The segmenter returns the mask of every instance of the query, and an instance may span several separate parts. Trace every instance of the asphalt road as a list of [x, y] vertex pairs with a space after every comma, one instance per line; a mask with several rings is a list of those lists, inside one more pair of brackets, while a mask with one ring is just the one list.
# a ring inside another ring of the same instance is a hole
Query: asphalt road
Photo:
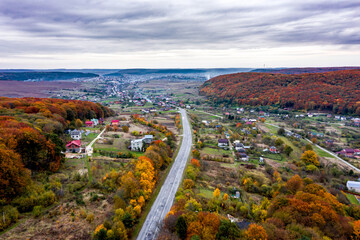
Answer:
[[183, 109], [179, 109], [182, 117], [183, 133], [183, 137], [180, 149], [176, 158], [175, 159], [171, 169], [157, 197], [150, 210], [139, 234], [136, 240], [150, 240], [155, 239], [158, 232], [161, 224], [166, 215], [170, 210], [172, 205], [175, 198], [175, 194], [181, 182], [184, 170], [191, 150], [192, 142], [191, 130], [189, 122], [187, 118], [186, 111]]

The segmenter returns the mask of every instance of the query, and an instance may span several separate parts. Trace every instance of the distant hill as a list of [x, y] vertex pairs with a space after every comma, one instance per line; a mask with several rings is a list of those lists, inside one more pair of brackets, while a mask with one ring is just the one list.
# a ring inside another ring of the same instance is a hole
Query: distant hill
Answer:
[[294, 74], [311, 73], [320, 73], [333, 71], [346, 70], [360, 69], [360, 67], [319, 67], [317, 68], [281, 68], [261, 69], [256, 69], [249, 71], [252, 72], [272, 73], [290, 74]]
[[1, 72], [0, 73], [0, 80], [4, 80], [27, 81], [27, 80], [32, 81], [48, 81], [63, 80], [67, 80], [77, 78], [87, 78], [98, 77], [99, 75], [91, 73], [71, 72], [42, 72], [44, 71], [38, 72], [31, 71], [21, 72], [15, 71], [13, 72], [3, 71]]
[[360, 70], [345, 70], [322, 73], [286, 74], [260, 73], [250, 72], [225, 75], [213, 78], [205, 82], [200, 88], [200, 93], [207, 96], [214, 101], [228, 103], [236, 103], [242, 105], [270, 105], [282, 107], [289, 107], [297, 109], [316, 109], [329, 110], [335, 113], [354, 113], [360, 116]]
[[252, 70], [249, 68], [208, 68], [210, 69], [202, 68], [196, 69], [126, 69], [120, 70], [116, 72], [103, 75], [106, 76], [121, 77], [130, 79], [157, 80], [161, 79], [168, 80], [193, 80], [204, 81], [216, 76], [238, 72], [246, 72]]

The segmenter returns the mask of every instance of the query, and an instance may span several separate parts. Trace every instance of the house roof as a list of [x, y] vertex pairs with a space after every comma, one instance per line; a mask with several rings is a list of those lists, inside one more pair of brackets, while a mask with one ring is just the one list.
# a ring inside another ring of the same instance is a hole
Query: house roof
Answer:
[[228, 143], [228, 140], [226, 139], [220, 139], [219, 138], [218, 143]]
[[72, 135], [76, 135], [81, 134], [81, 131], [75, 130], [73, 130], [73, 132], [72, 130], [70, 134]]
[[81, 140], [75, 140], [68, 142], [66, 145], [66, 147], [71, 147], [69, 146], [74, 145], [80, 147], [81, 147]]
[[355, 188], [360, 188], [360, 182], [354, 181], [347, 181], [346, 187], [347, 186], [349, 189], [350, 187]]
[[85, 124], [93, 124], [93, 121], [86, 121]]
[[110, 122], [114, 123], [118, 123], [120, 121], [118, 120], [113, 120]]
[[343, 150], [347, 153], [354, 153], [355, 152], [354, 149], [345, 149]]

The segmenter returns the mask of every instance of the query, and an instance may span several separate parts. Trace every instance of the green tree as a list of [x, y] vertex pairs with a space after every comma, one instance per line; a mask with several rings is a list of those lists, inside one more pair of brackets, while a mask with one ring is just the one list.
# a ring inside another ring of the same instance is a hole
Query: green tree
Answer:
[[289, 145], [285, 145], [284, 150], [285, 154], [288, 156], [290, 156], [291, 152], [293, 152], [293, 150]]
[[177, 221], [175, 226], [176, 232], [180, 239], [185, 239], [187, 235], [187, 224], [185, 218], [182, 216], [180, 216]]
[[282, 139], [278, 138], [275, 140], [275, 146], [278, 147], [282, 146], [284, 143], [284, 141]]
[[306, 144], [305, 148], [306, 152], [308, 150], [313, 150], [312, 145], [310, 144]]
[[216, 235], [216, 240], [232, 240], [239, 239], [240, 235], [240, 231], [236, 225], [235, 223], [232, 223], [229, 221], [222, 220], [220, 225], [218, 233]]
[[284, 128], [280, 128], [277, 133], [278, 135], [283, 136], [284, 136], [285, 132], [285, 129]]

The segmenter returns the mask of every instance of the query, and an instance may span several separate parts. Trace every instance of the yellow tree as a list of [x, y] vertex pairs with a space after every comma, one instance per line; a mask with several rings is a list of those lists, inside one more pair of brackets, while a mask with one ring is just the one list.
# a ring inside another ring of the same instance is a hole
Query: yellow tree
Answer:
[[355, 239], [360, 239], [360, 220], [356, 220], [358, 221], [355, 221], [353, 227], [354, 231], [353, 232], [355, 236]]
[[305, 164], [312, 164], [316, 166], [319, 166], [319, 163], [318, 158], [315, 152], [311, 150], [308, 150], [306, 151], [302, 154], [301, 159]]
[[225, 193], [223, 197], [223, 200], [226, 201], [227, 201], [229, 197], [227, 193]]
[[79, 119], [76, 119], [75, 122], [75, 127], [78, 129], [82, 127], [83, 126], [83, 122]]
[[220, 194], [220, 190], [217, 188], [216, 188], [213, 193], [213, 197], [215, 198], [219, 198]]

